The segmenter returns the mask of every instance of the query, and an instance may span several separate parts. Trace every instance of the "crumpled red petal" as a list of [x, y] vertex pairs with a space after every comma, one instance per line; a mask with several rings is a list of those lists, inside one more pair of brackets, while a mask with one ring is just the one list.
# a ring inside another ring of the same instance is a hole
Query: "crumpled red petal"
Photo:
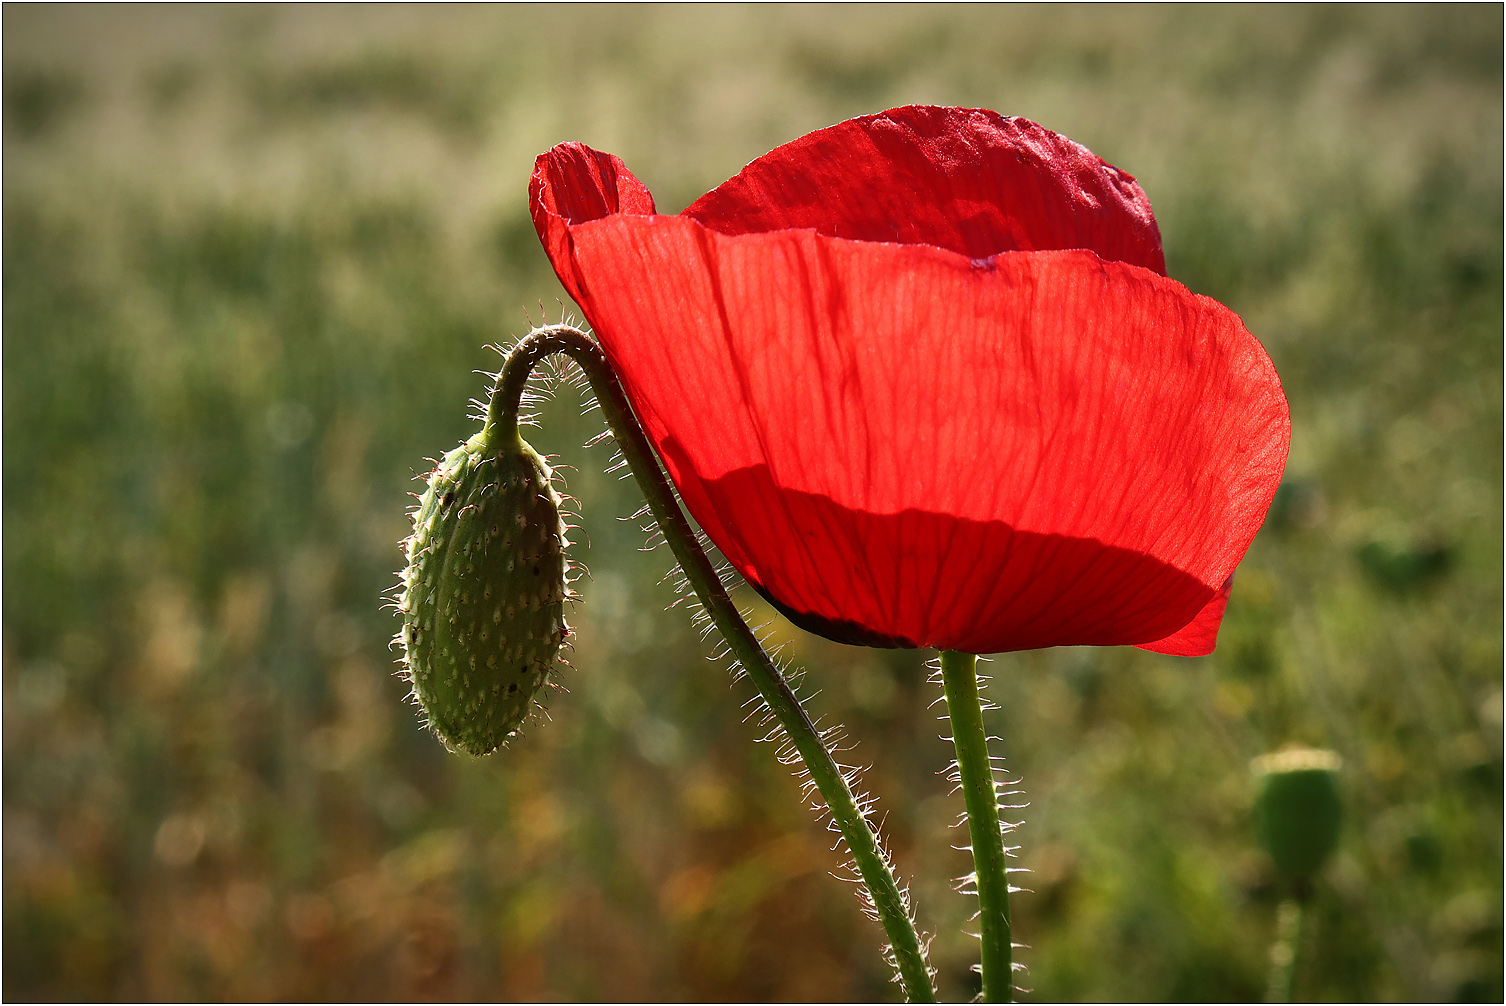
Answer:
[[1138, 644], [1141, 648], [1168, 655], [1188, 657], [1203, 656], [1213, 653], [1232, 587], [1233, 579], [1232, 573], [1219, 591], [1190, 622], [1176, 633], [1155, 642]]
[[563, 284], [577, 303], [582, 303], [582, 295], [574, 276], [559, 270], [558, 263], [570, 260], [570, 226], [619, 213], [651, 215], [656, 212], [651, 193], [616, 156], [599, 152], [577, 141], [558, 145], [539, 157], [529, 187], [530, 211], [541, 241]]
[[1029, 121], [979, 109], [910, 106], [847, 121], [806, 135], [753, 161], [736, 176], [700, 198], [681, 214], [727, 235], [810, 228], [828, 236], [868, 241], [935, 245], [976, 259], [1002, 252], [1085, 248], [1104, 258], [1165, 272], [1160, 235], [1148, 200], [1134, 178], [1108, 164], [1079, 144]]
[[[1143, 268], [1076, 251], [1010, 253], [981, 261], [928, 243], [886, 244], [831, 238], [811, 229], [725, 235], [690, 219], [647, 216], [634, 208], [583, 220], [594, 208], [652, 205], [645, 189], [615, 160], [575, 146], [541, 156], [533, 188], [535, 221], [558, 274], [589, 317], [688, 507], [733, 564], [799, 625], [844, 641], [990, 652], [1064, 644], [1134, 644], [1174, 654], [1207, 652], [1216, 636], [1229, 577], [1261, 522], [1283, 468], [1290, 428], [1286, 404], [1268, 357], [1231, 311]], [[600, 186], [600, 199], [569, 193], [574, 186]]]

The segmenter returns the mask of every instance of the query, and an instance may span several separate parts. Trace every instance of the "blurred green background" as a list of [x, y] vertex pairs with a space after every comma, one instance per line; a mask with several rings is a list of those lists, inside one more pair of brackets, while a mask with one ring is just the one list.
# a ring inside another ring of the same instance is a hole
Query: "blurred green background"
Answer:
[[[1171, 275], [1236, 309], [1270, 350], [1290, 397], [1295, 438], [1284, 489], [1239, 575], [1217, 654], [1187, 661], [1130, 649], [1058, 649], [995, 659], [991, 728], [1028, 793], [1016, 927], [1035, 1000], [1245, 1000], [1261, 996], [1280, 889], [1252, 831], [1250, 758], [1296, 741], [1339, 751], [1346, 813], [1339, 849], [1318, 886], [1298, 995], [1325, 1000], [1498, 1000], [1502, 997], [1502, 11], [1501, 7], [1135, 8], [890, 7], [670, 8], [4, 7], [4, 991], [14, 999], [893, 999], [875, 925], [863, 919], [824, 832], [741, 709], [747, 697], [675, 607], [667, 550], [643, 551], [634, 483], [603, 474], [611, 448], [583, 449], [599, 427], [568, 387], [547, 408], [535, 445], [560, 457], [584, 517], [573, 556], [587, 565], [573, 661], [547, 711], [511, 749], [478, 762], [450, 755], [419, 727], [387, 645], [397, 623], [379, 595], [395, 583], [413, 475], [472, 431], [466, 406], [498, 359], [483, 347], [568, 312], [525, 212], [533, 156], [567, 138], [619, 154], [672, 213], [770, 147], [840, 119], [910, 102], [983, 106], [1041, 121], [1136, 175], [1158, 209]], [[925, 653], [844, 648], [779, 624], [824, 716], [847, 724], [901, 871], [912, 883], [944, 997], [968, 998], [977, 943], [962, 932], [975, 905], [948, 888], [966, 870]]]

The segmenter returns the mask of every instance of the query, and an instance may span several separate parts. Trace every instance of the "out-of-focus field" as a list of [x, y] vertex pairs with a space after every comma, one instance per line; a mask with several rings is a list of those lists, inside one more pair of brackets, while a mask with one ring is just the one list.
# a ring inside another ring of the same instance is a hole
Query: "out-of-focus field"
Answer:
[[[442, 8], [6, 7], [4, 34], [4, 975], [5, 999], [885, 1000], [898, 996], [828, 839], [742, 709], [751, 687], [733, 682], [674, 602], [667, 550], [642, 551], [635, 485], [604, 474], [611, 448], [583, 449], [599, 427], [572, 388], [548, 405], [534, 443], [561, 458], [583, 514], [574, 555], [593, 572], [572, 615], [577, 646], [547, 712], [511, 749], [480, 761], [448, 755], [404, 702], [381, 594], [395, 582], [413, 474], [472, 431], [466, 405], [498, 358], [483, 347], [569, 310], [528, 223], [525, 189], [535, 153], [571, 138], [620, 155], [672, 213], [770, 147], [838, 119], [912, 102], [984, 106], [1043, 122], [1138, 176], [1158, 211], [1171, 275], [1235, 308], [1269, 349], [1291, 398], [1294, 439], [1285, 487], [1239, 574], [1217, 654], [1188, 661], [1121, 647], [1005, 655], [990, 663], [991, 729], [1028, 792], [1015, 931], [1035, 1000], [1247, 1000], [1261, 996], [1279, 889], [1250, 829], [1250, 758], [1294, 741], [1334, 748], [1344, 759], [1345, 830], [1317, 892], [1298, 995], [1317, 1000], [1502, 998], [1502, 11], [1499, 6], [1354, 8]], [[779, 624], [825, 718], [847, 724], [902, 873], [911, 880], [944, 997], [972, 995], [971, 902], [949, 888], [969, 867], [943, 771], [949, 760], [922, 653], [840, 647]]]

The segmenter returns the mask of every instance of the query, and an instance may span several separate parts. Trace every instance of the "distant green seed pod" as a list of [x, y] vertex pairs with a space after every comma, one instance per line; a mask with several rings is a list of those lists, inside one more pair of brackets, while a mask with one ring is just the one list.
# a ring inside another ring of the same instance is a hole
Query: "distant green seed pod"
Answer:
[[1341, 762], [1337, 753], [1298, 747], [1263, 756], [1251, 762], [1258, 786], [1254, 810], [1257, 837], [1280, 871], [1288, 880], [1304, 880], [1315, 876], [1336, 847], [1340, 829], [1342, 810], [1337, 777]]
[[490, 427], [447, 454], [431, 475], [414, 515], [414, 530], [406, 545], [407, 562], [397, 600], [404, 621], [400, 636], [414, 693], [434, 730], [448, 746], [477, 756], [489, 753], [514, 736], [530, 712], [569, 630], [562, 615], [567, 592], [564, 526], [546, 462], [514, 433], [509, 444]]

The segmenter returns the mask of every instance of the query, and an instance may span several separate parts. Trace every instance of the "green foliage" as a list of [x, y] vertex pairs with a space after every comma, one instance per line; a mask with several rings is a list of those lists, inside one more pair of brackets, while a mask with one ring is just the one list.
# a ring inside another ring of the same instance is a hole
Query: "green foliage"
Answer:
[[[1237, 578], [1217, 654], [1194, 662], [1124, 648], [1012, 654], [988, 663], [989, 729], [1028, 793], [1013, 920], [1036, 999], [1245, 1001], [1261, 994], [1280, 886], [1255, 832], [1249, 759], [1295, 742], [1340, 753], [1345, 812], [1336, 851], [1314, 884], [1297, 995], [1333, 1000], [1500, 999], [1502, 860], [1502, 124], [1500, 8], [1157, 9], [832, 7], [756, 8], [181, 9], [7, 6], [4, 11], [4, 995], [10, 999], [883, 999], [897, 996], [876, 953], [882, 934], [826, 874], [841, 863], [741, 707], [752, 689], [730, 680], [677, 606], [665, 550], [643, 552], [634, 485], [605, 475], [611, 448], [582, 449], [600, 425], [566, 381], [531, 434], [579, 502], [583, 601], [566, 612], [576, 644], [545, 721], [497, 756], [460, 760], [424, 732], [388, 646], [399, 620], [380, 601], [394, 585], [411, 499], [436, 454], [474, 432], [464, 413], [503, 344], [563, 297], [535, 244], [523, 200], [534, 154], [570, 138], [620, 154], [672, 213], [769, 147], [841, 118], [915, 100], [990, 107], [1042, 121], [1138, 176], [1157, 208], [1172, 276], [1236, 309], [1270, 350], [1293, 406], [1294, 442], [1286, 487]], [[847, 724], [901, 873], [910, 879], [945, 998], [968, 996], [978, 949], [950, 880], [966, 870], [923, 653], [845, 648], [794, 631], [751, 593], [740, 596], [808, 675], [814, 713]]]
[[22, 137], [34, 139], [52, 131], [59, 126], [68, 114], [82, 104], [87, 95], [81, 80], [73, 74], [33, 70], [8, 76], [4, 83], [4, 108], [6, 125]]

